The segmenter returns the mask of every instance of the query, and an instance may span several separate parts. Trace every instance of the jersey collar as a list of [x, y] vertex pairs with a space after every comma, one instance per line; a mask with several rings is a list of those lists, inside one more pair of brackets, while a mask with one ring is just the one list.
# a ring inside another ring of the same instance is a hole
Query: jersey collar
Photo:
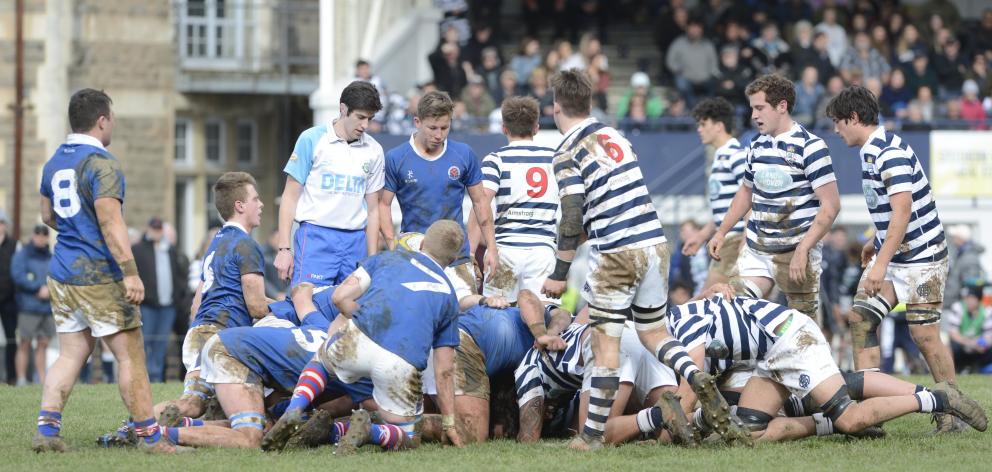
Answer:
[[234, 221], [227, 221], [229, 222], [225, 222], [223, 226], [225, 227], [229, 226], [233, 226], [239, 229], [248, 235], [248, 231], [239, 223]]
[[510, 141], [507, 146], [534, 146], [535, 142], [532, 140], [518, 140], [514, 141]]
[[861, 158], [865, 160], [866, 152], [866, 147], [877, 139], [885, 141], [885, 128], [882, 126], [878, 126], [868, 137], [865, 143], [861, 148], [859, 153]]
[[562, 142], [564, 143], [568, 141], [576, 132], [596, 122], [597, 121], [595, 117], [589, 117], [572, 126], [565, 134], [565, 136]]
[[359, 147], [366, 145], [366, 136], [367, 132], [363, 132], [359, 138], [355, 141], [350, 143], [343, 138], [339, 137], [336, 133], [334, 126], [334, 124], [339, 120], [335, 119], [328, 127], [328, 131], [326, 134], [330, 143], [334, 143], [341, 142], [346, 144], [350, 146]]
[[438, 159], [443, 156], [446, 152], [448, 143], [448, 139], [444, 140], [441, 153], [436, 157], [432, 157], [421, 154], [415, 143], [415, 137], [418, 132], [415, 132], [410, 135], [409, 143], [415, 154], [425, 160], [430, 161], [434, 161]]
[[66, 144], [71, 145], [77, 145], [81, 144], [94, 146], [104, 150], [107, 150], [104, 146], [101, 141], [92, 136], [86, 134], [76, 133], [72, 133], [67, 136], [66, 140]]

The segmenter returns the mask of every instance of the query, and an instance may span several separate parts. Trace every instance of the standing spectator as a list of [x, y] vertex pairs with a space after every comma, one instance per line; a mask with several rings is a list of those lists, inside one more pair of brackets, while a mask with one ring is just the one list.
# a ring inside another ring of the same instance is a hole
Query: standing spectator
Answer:
[[499, 52], [495, 39], [493, 37], [493, 29], [491, 25], [487, 24], [480, 24], [474, 30], [471, 38], [462, 52], [462, 56], [463, 60], [468, 61], [472, 68], [477, 71], [481, 69], [483, 65], [483, 54], [486, 49], [492, 48], [497, 53], [499, 65], [503, 63], [503, 59]]
[[536, 38], [529, 36], [521, 40], [520, 47], [517, 53], [511, 60], [509, 65], [509, 69], [515, 72], [517, 81], [524, 80], [530, 77], [532, 71], [537, 67], [541, 65], [542, 59], [540, 52], [540, 44]]
[[862, 79], [875, 78], [887, 83], [891, 69], [886, 59], [873, 47], [868, 33], [862, 31], [856, 33], [853, 45], [844, 56], [839, 67], [840, 73], [845, 82], [850, 83], [859, 72]]
[[971, 129], [982, 130], [987, 129], [986, 118], [986, 114], [981, 97], [978, 96], [979, 88], [975, 81], [970, 79], [965, 81], [962, 87], [962, 94], [960, 101], [961, 118], [967, 121], [971, 125]]
[[656, 35], [654, 37], [656, 45], [663, 56], [666, 54], [673, 42], [687, 31], [689, 20], [689, 12], [685, 5], [685, 0], [672, 0], [668, 6], [662, 9], [658, 17], [659, 22], [654, 30]]
[[992, 365], [992, 317], [992, 310], [985, 306], [981, 302], [985, 285], [977, 282], [965, 286], [963, 295], [961, 300], [954, 303], [945, 320], [944, 327], [950, 338], [950, 346], [952, 351], [955, 368], [959, 374], [966, 369], [982, 372], [987, 366]]
[[30, 243], [23, 246], [14, 256], [11, 266], [11, 271], [16, 288], [19, 313], [18, 321], [19, 341], [16, 359], [17, 386], [24, 386], [30, 381], [27, 375], [32, 341], [36, 341], [34, 363], [39, 383], [44, 384], [47, 367], [46, 352], [49, 341], [55, 334], [54, 321], [51, 311], [49, 291], [47, 286], [48, 266], [51, 256], [49, 245], [49, 228], [44, 225], [38, 225], [34, 228]]
[[17, 347], [15, 332], [17, 327], [18, 315], [14, 284], [11, 274], [11, 262], [17, 246], [16, 238], [9, 237], [7, 233], [7, 226], [8, 222], [6, 213], [0, 208], [0, 317], [6, 338], [5, 361], [6, 382], [10, 385], [14, 385], [16, 378], [15, 358]]
[[848, 47], [847, 33], [844, 27], [838, 23], [837, 12], [834, 7], [829, 7], [824, 9], [822, 16], [822, 21], [816, 25], [815, 30], [824, 32], [827, 36], [827, 50], [832, 64], [836, 67], [840, 66], [840, 62]]
[[275, 258], [278, 254], [278, 229], [274, 229], [270, 234], [263, 248], [263, 255], [265, 262], [265, 271], [264, 275], [265, 289], [265, 296], [278, 301], [284, 299], [288, 288], [288, 283], [283, 279], [279, 278], [277, 270], [274, 265]]
[[940, 84], [941, 96], [954, 96], [961, 90], [965, 79], [965, 75], [968, 71], [969, 65], [964, 54], [961, 53], [961, 44], [955, 37], [949, 36], [940, 49], [936, 50], [933, 62], [933, 66]]
[[132, 247], [139, 276], [146, 289], [146, 296], [141, 304], [142, 312], [142, 331], [146, 356], [146, 362], [151, 382], [164, 382], [164, 375], [168, 343], [176, 315], [176, 306], [184, 297], [186, 268], [181, 267], [176, 248], [164, 237], [163, 222], [160, 218], [154, 217], [149, 222], [143, 239]]
[[971, 228], [967, 225], [959, 224], [947, 228], [946, 233], [949, 238], [950, 261], [945, 290], [945, 303], [949, 304], [959, 300], [964, 286], [986, 279], [986, 274], [980, 263], [981, 256], [985, 250], [984, 246], [972, 240]]
[[468, 77], [467, 70], [472, 70], [467, 62], [463, 62], [459, 46], [455, 43], [447, 42], [443, 44], [433, 53], [428, 57], [433, 73], [434, 81], [438, 88], [454, 95], [458, 95], [467, 83]]
[[817, 69], [812, 66], [807, 66], [802, 72], [801, 80], [795, 85], [796, 91], [796, 100], [792, 117], [805, 126], [811, 126], [815, 120], [815, 114], [819, 101], [825, 92], [824, 87], [820, 84]]
[[713, 82], [719, 75], [718, 61], [715, 48], [712, 42], [704, 37], [702, 24], [699, 19], [693, 18], [689, 22], [686, 34], [676, 39], [668, 51], [666, 58], [666, 65], [675, 78], [675, 84], [680, 93], [687, 101], [689, 106], [695, 103], [696, 95], [709, 95], [712, 90]]
[[455, 31], [455, 37], [461, 46], [465, 45], [471, 36], [471, 27], [467, 16], [468, 10], [468, 2], [465, 0], [434, 0], [434, 4], [443, 13], [443, 18], [439, 25], [439, 29], [443, 35], [448, 34], [449, 31]]

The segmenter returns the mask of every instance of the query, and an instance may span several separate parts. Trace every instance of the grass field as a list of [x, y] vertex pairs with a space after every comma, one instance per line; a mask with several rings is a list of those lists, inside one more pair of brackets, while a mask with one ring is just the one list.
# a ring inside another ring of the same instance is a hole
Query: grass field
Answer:
[[[0, 386], [0, 470], [38, 470], [49, 471], [119, 470], [143, 467], [155, 470], [162, 466], [178, 471], [249, 470], [263, 469], [275, 471], [322, 470], [348, 471], [371, 470], [411, 471], [482, 470], [544, 471], [685, 470], [721, 471], [726, 470], [829, 470], [833, 472], [888, 470], [918, 470], [938, 472], [953, 470], [992, 470], [992, 433], [969, 432], [953, 436], [929, 437], [930, 415], [912, 415], [886, 424], [888, 437], [882, 440], [850, 442], [841, 437], [813, 438], [786, 444], [760, 445], [752, 449], [684, 449], [664, 446], [630, 445], [589, 454], [574, 453], [566, 449], [563, 442], [546, 442], [538, 445], [522, 446], [510, 441], [496, 441], [459, 450], [430, 445], [413, 452], [386, 454], [368, 446], [356, 457], [340, 458], [332, 456], [330, 448], [280, 454], [267, 454], [260, 451], [221, 450], [198, 450], [193, 454], [175, 457], [157, 457], [130, 450], [107, 450], [96, 447], [95, 438], [105, 432], [115, 429], [126, 415], [114, 385], [83, 385], [76, 388], [64, 414], [63, 433], [73, 451], [65, 455], [37, 455], [29, 449], [40, 398], [40, 387], [12, 388]], [[969, 376], [961, 379], [962, 389], [992, 413], [992, 377]], [[155, 401], [177, 396], [181, 390], [181, 383], [154, 386]], [[916, 378], [910, 380], [924, 383], [930, 379]]]

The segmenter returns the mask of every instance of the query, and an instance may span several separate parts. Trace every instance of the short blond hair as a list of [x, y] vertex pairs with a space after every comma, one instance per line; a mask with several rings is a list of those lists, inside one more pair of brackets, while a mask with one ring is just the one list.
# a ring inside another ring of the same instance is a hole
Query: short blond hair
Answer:
[[464, 242], [464, 232], [459, 224], [452, 220], [438, 220], [429, 227], [425, 233], [422, 247], [422, 251], [428, 254], [443, 266], [448, 266], [461, 254]]
[[229, 220], [235, 213], [235, 202], [238, 201], [246, 202], [248, 194], [247, 184], [257, 188], [256, 180], [250, 174], [243, 172], [227, 172], [220, 177], [213, 187], [215, 198], [215, 206], [223, 220]]
[[453, 116], [454, 104], [448, 93], [443, 91], [431, 91], [426, 94], [419, 100], [417, 108], [417, 118], [422, 120], [428, 118], [449, 117]]

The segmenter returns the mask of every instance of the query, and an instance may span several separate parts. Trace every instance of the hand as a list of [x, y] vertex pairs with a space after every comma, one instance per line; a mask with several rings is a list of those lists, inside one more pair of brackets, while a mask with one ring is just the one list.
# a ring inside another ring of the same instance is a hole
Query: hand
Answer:
[[808, 256], [808, 251], [797, 247], [789, 265], [789, 272], [790, 278], [793, 282], [802, 283], [806, 282], [807, 278]]
[[488, 247], [484, 259], [484, 273], [490, 275], [488, 276], [493, 276], [499, 268], [499, 261], [498, 252], [495, 247]]
[[719, 253], [724, 243], [725, 236], [721, 232], [717, 231], [710, 240], [708, 244], [708, 247], [711, 258], [717, 261], [721, 260]]
[[500, 296], [489, 296], [485, 298], [485, 305], [492, 308], [504, 309], [510, 306], [510, 304], [504, 297]]
[[868, 272], [862, 282], [862, 288], [869, 297], [873, 297], [880, 293], [884, 282], [885, 268], [879, 264], [875, 264]]
[[138, 275], [123, 276], [123, 283], [125, 290], [125, 299], [129, 302], [135, 304], [140, 304], [144, 298], [145, 290], [142, 282]]
[[861, 253], [861, 267], [866, 268], [871, 259], [875, 255], [875, 251], [874, 240], [869, 240], [864, 246]]
[[546, 334], [535, 339], [534, 347], [539, 350], [544, 351], [563, 351], [567, 346], [563, 339], [559, 336], [554, 336]]
[[273, 264], [277, 270], [278, 277], [282, 280], [287, 280], [291, 277], [294, 265], [293, 254], [287, 250], [279, 250], [276, 256]]
[[542, 288], [541, 293], [548, 296], [552, 298], [560, 298], [566, 289], [566, 281], [558, 281], [547, 278]]
[[735, 295], [735, 291], [731, 285], [723, 283], [717, 283], [705, 289], [702, 293], [703, 298], [707, 299], [720, 294], [724, 299], [732, 299]]
[[43, 285], [38, 291], [36, 294], [37, 298], [41, 300], [48, 300], [50, 297], [49, 289], [48, 289], [47, 285]]
[[460, 448], [464, 447], [464, 443], [461, 437], [457, 427], [451, 427], [444, 430], [443, 444], [449, 444], [455, 447]]
[[704, 245], [706, 239], [702, 237], [701, 233], [687, 239], [684, 243], [682, 249], [682, 254], [686, 256], [695, 256], [700, 248]]

